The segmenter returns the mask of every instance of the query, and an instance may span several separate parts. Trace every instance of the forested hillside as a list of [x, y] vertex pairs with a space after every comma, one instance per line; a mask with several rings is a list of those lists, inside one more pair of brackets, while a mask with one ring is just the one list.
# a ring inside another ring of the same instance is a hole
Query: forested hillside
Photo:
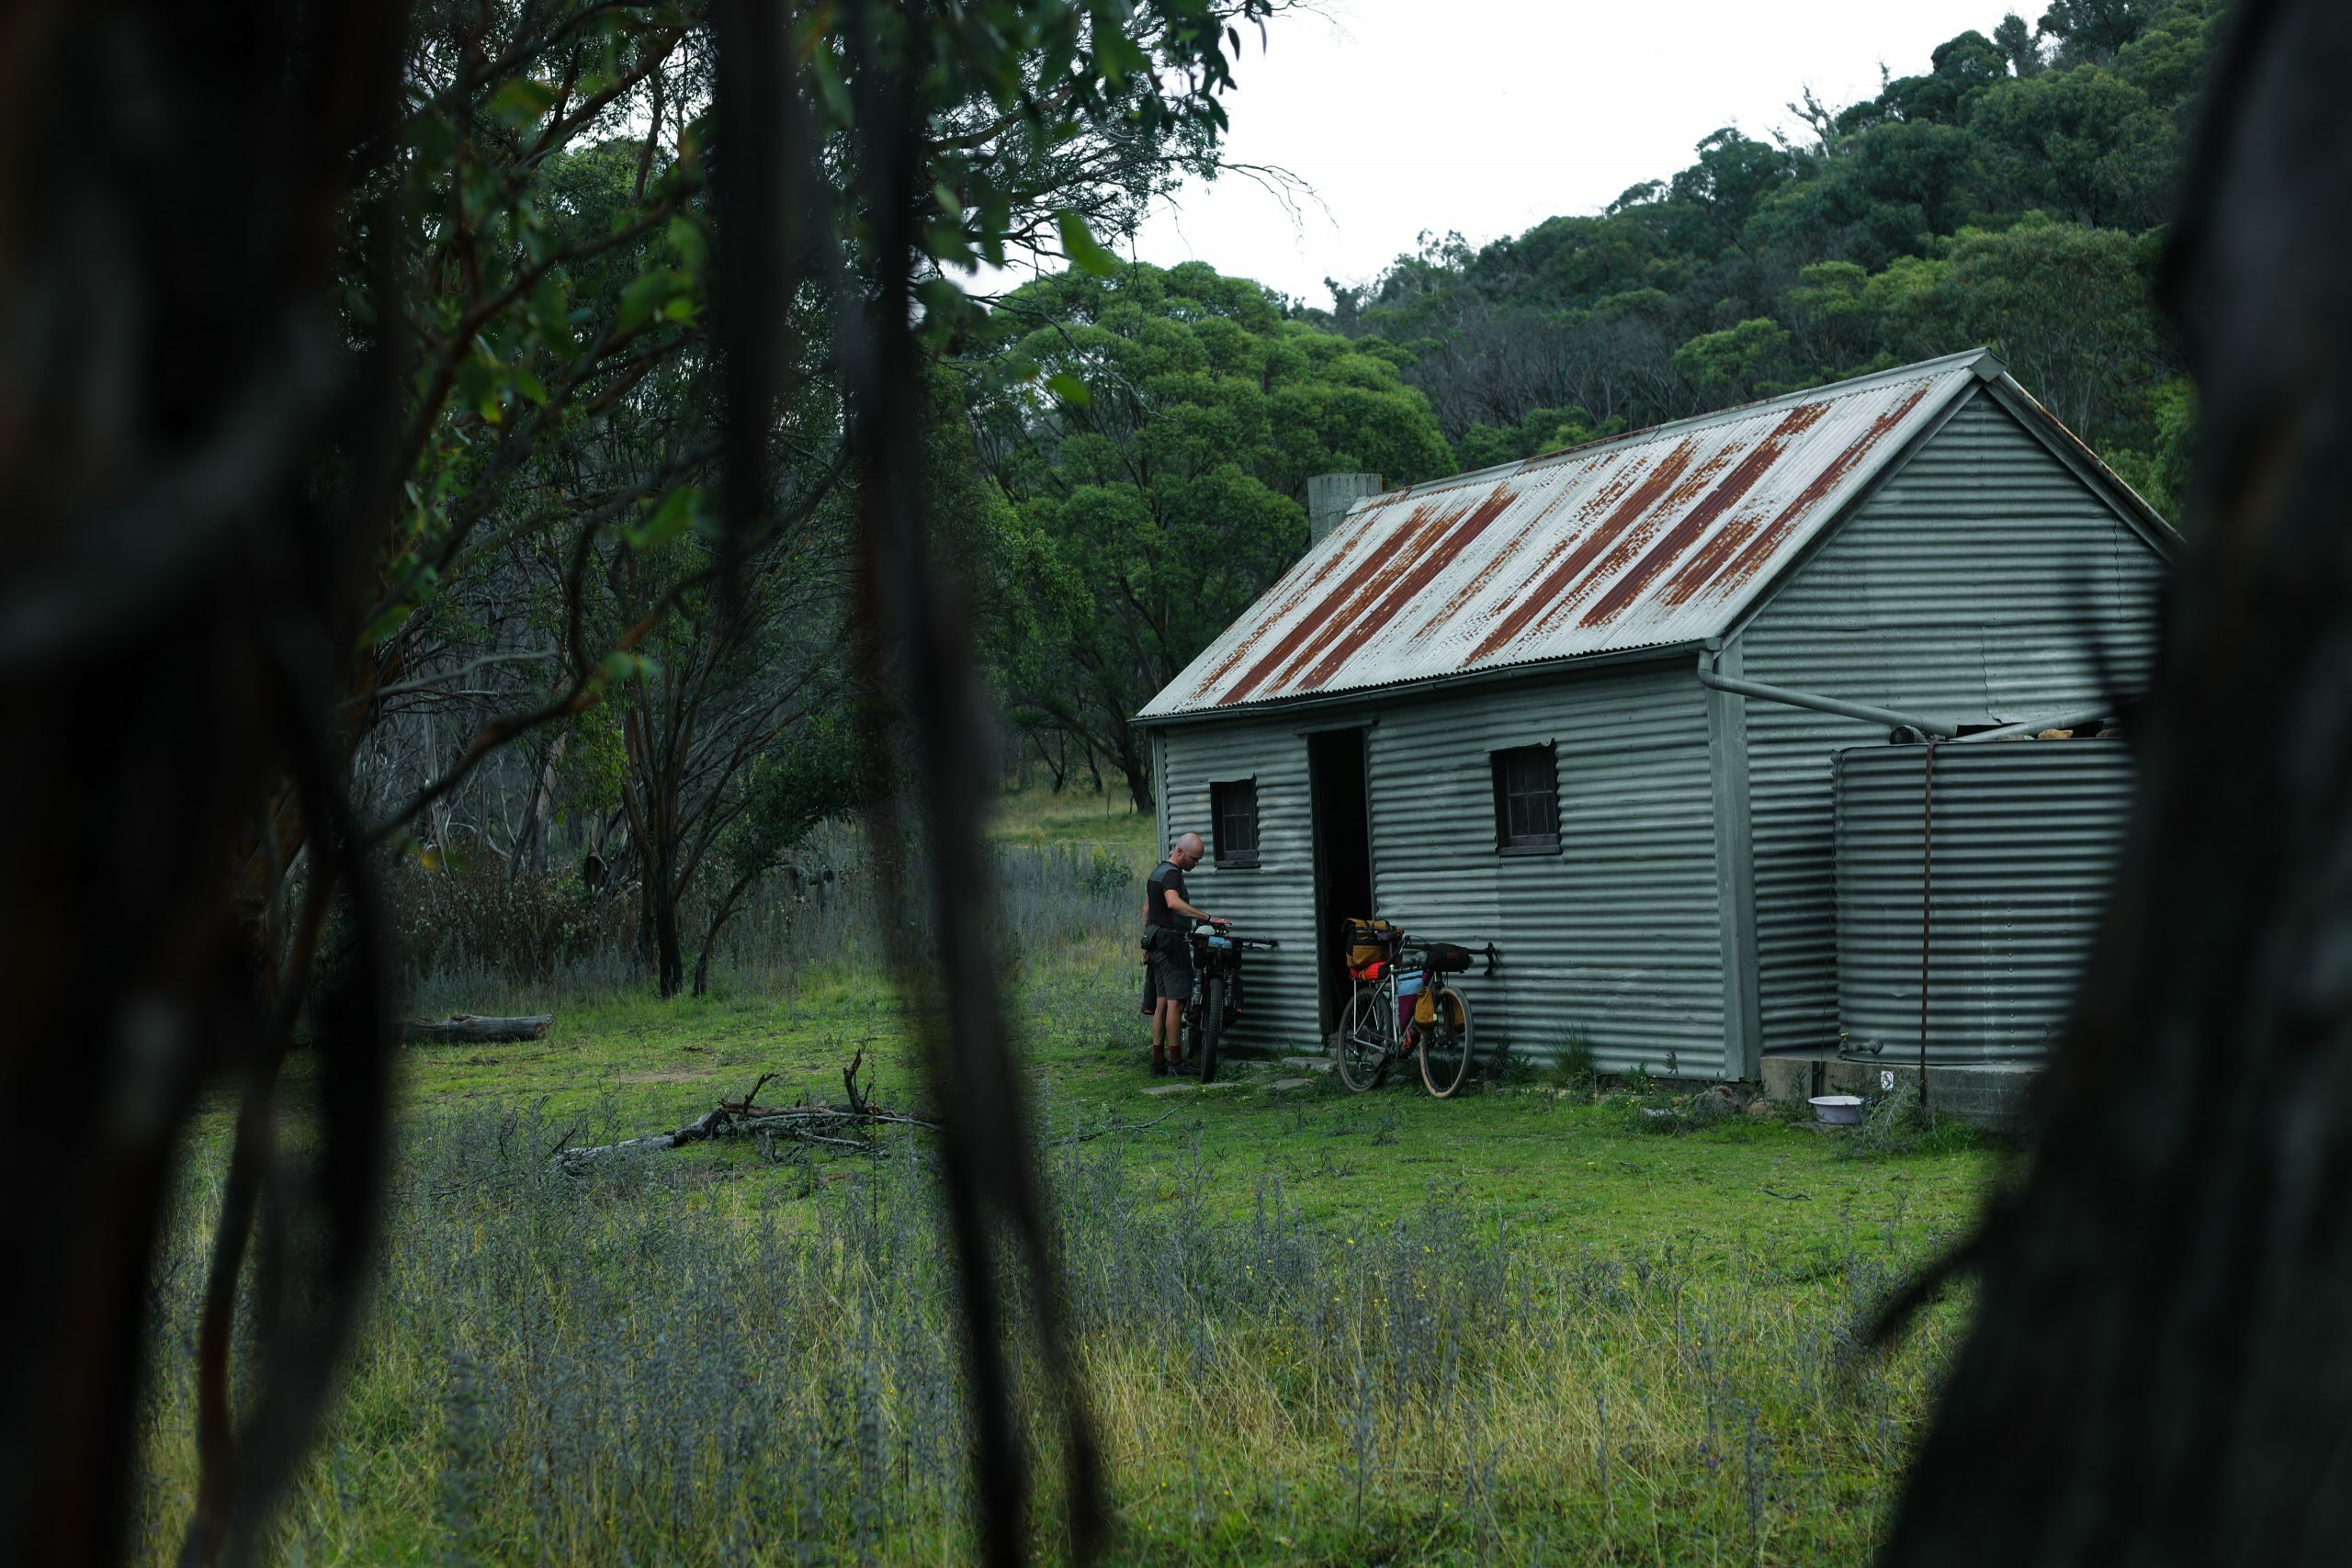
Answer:
[[1424, 392], [1464, 467], [1481, 465], [1821, 381], [1984, 344], [2001, 352], [2020, 379], [2166, 513], [2176, 515], [2191, 405], [2177, 351], [2151, 306], [2151, 280], [2224, 7], [2223, 0], [2055, 0], [2033, 27], [2015, 13], [1936, 48], [1922, 73], [1890, 77], [1875, 98], [1835, 108], [1804, 95], [1790, 107], [1808, 130], [1800, 140], [1760, 140], [1728, 127], [1705, 137], [1688, 168], [1627, 190], [1598, 215], [1554, 217], [1520, 235], [1473, 249], [1455, 235], [1430, 237], [1362, 288], [1332, 285], [1333, 307], [1304, 315], [1399, 360], [1408, 384]]

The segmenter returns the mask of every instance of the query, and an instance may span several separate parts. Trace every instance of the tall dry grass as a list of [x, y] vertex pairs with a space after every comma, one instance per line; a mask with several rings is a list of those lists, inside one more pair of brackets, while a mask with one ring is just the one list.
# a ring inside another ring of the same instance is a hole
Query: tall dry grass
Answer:
[[[1309, 1224], [1270, 1182], [1248, 1219], [1220, 1218], [1199, 1183], [1146, 1184], [1112, 1137], [1047, 1150], [1076, 1333], [1110, 1467], [1122, 1561], [1862, 1562], [1951, 1328], [1938, 1316], [1892, 1361], [1859, 1354], [1854, 1325], [1908, 1256], [1871, 1228], [1853, 1228], [1834, 1262], [1566, 1248], [1519, 1234], [1505, 1216], [1441, 1202], [1361, 1234]], [[279, 1522], [283, 1562], [721, 1563], [960, 1562], [968, 1558], [962, 1372], [932, 1169], [912, 1140], [854, 1165], [786, 1151], [783, 1168], [756, 1182], [695, 1157], [660, 1154], [564, 1174], [546, 1156], [570, 1124], [516, 1111], [428, 1118], [409, 1127], [373, 1311], [326, 1434]], [[171, 1233], [148, 1405], [152, 1459], [142, 1499], [153, 1562], [169, 1557], [190, 1497], [188, 1357], [203, 1225], [191, 1216]], [[1037, 1545], [1056, 1556], [1048, 1453]], [[214, 1212], [209, 1192], [191, 1191], [184, 1217]], [[1016, 1338], [1030, 1320], [1012, 1292], [1005, 1305]]]

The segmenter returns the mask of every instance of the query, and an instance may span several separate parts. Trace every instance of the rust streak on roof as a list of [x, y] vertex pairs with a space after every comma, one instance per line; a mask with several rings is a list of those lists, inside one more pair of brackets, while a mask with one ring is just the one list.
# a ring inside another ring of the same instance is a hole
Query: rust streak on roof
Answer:
[[[1583, 527], [1593, 520], [1605, 514], [1648, 468], [1648, 460], [1638, 452], [1629, 455], [1611, 452], [1596, 456], [1577, 475], [1596, 472], [1605, 475], [1589, 496], [1573, 497], [1573, 491], [1563, 490], [1546, 509], [1546, 513], [1572, 497], [1579, 502], [1572, 519], [1541, 551], [1514, 574], [1522, 582], [1548, 570], [1555, 560], [1576, 548], [1584, 537]], [[1515, 557], [1521, 545], [1537, 536], [1534, 524], [1511, 539], [1491, 563], [1484, 578], [1490, 580], [1506, 560]]]
[[1568, 498], [1566, 491], [1554, 494], [1457, 589], [1436, 615], [1424, 621], [1413, 633], [1417, 639], [1437, 630], [1451, 626], [1464, 607], [1485, 591], [1503, 567], [1515, 558], [1519, 551], [1543, 529], [1548, 517]]
[[1403, 570], [1411, 555], [1435, 529], [1442, 527], [1458, 513], [1440, 513], [1432, 502], [1425, 502], [1415, 507], [1403, 526], [1404, 540], [1394, 548], [1371, 547], [1327, 602], [1332, 606], [1322, 615], [1301, 618], [1269, 655], [1258, 661], [1229, 692], [1216, 699], [1222, 705], [1241, 701], [1265, 682], [1285, 674], [1317, 653], [1343, 631], [1368, 599], [1378, 594]]
[[1608, 623], [1631, 604], [1662, 573], [1684, 558], [1722, 516], [1747, 494], [1788, 449], [1789, 442], [1816, 423], [1828, 410], [1826, 402], [1811, 402], [1796, 406], [1756, 446], [1740, 458], [1702, 501], [1668, 529], [1638, 565], [1620, 577], [1587, 613], [1580, 623], [1589, 627]]
[[1606, 519], [1506, 614], [1470, 654], [1470, 661], [1476, 663], [1505, 646], [1554, 607], [1564, 590], [1575, 581], [1609, 544], [1663, 495], [1690, 463], [1696, 444], [1687, 437], [1669, 451], [1611, 512]]
[[1752, 536], [1764, 521], [1761, 513], [1745, 513], [1734, 516], [1685, 561], [1660, 594], [1660, 601], [1668, 606], [1682, 606], [1713, 578], [1722, 566]]
[[1688, 511], [1695, 501], [1713, 488], [1715, 479], [1744, 449], [1744, 443], [1735, 439], [1710, 454], [1640, 519], [1624, 530], [1595, 566], [1565, 594], [1542, 623], [1547, 628], [1575, 611], [1596, 592], [1602, 592], [1623, 574], [1629, 565], [1643, 557], [1651, 541], [1677, 516]]
[[[1372, 541], [1374, 530], [1360, 527], [1347, 531], [1322, 561], [1283, 598], [1282, 603], [1269, 614], [1261, 614], [1255, 606], [1243, 620], [1250, 628], [1194, 686], [1194, 697], [1206, 695], [1251, 653], [1264, 635], [1296, 612], [1350, 556], [1358, 546]], [[1279, 582], [1260, 599], [1261, 605], [1281, 589]]]
[[1425, 546], [1408, 571], [1329, 649], [1319, 663], [1295, 684], [1306, 688], [1319, 687], [1377, 632], [1411, 604], [1464, 550], [1479, 538], [1517, 498], [1517, 491], [1507, 481], [1498, 483], [1487, 497]]
[[1782, 510], [1762, 527], [1724, 572], [1719, 587], [1735, 588], [1751, 581], [1785, 536], [1850, 472], [1866, 459], [1876, 446], [1925, 398], [1928, 387], [1924, 382], [1893, 410], [1874, 417], [1861, 434], [1833, 457]]
[[1927, 395], [1929, 387], [1923, 382], [1893, 409], [1873, 417], [1862, 434], [1840, 452], [1803, 490], [1776, 521], [1786, 521], [1803, 515], [1828, 495], [1844, 478], [1866, 458], [1882, 440], [1903, 422]]

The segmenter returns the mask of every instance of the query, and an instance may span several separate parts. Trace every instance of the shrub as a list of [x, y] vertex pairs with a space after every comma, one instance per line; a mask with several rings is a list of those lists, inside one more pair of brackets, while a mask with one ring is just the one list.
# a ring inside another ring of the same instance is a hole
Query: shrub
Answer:
[[403, 968], [413, 973], [474, 964], [495, 966], [515, 979], [543, 981], [628, 939], [632, 901], [588, 888], [575, 871], [515, 874], [494, 858], [451, 856], [431, 862], [404, 855], [389, 869], [383, 883], [395, 949]]
[[[641, 986], [651, 971], [636, 948], [638, 900], [627, 886], [591, 892], [574, 874], [511, 875], [503, 862], [453, 858], [430, 863], [408, 857], [389, 867], [383, 883], [400, 962], [418, 1010], [534, 1010], [547, 1002], [549, 987], [597, 994]], [[714, 956], [722, 981], [789, 996], [804, 970], [884, 953], [890, 917], [878, 879], [868, 871], [861, 833], [834, 822], [812, 831], [795, 852], [794, 865], [763, 878], [723, 932]], [[1010, 951], [1061, 953], [1100, 942], [1130, 948], [1142, 873], [1122, 856], [1080, 845], [1003, 848], [994, 866], [999, 937]], [[680, 908], [682, 926], [698, 941], [707, 917], [705, 889], [696, 889]], [[916, 942], [928, 909], [919, 893], [899, 914], [917, 927]]]

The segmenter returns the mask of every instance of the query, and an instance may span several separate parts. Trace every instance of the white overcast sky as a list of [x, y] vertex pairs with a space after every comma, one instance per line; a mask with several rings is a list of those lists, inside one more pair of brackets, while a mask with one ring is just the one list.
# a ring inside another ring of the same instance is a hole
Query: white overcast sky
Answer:
[[1762, 138], [1772, 127], [1794, 128], [1784, 107], [1806, 85], [1833, 107], [1876, 92], [1882, 61], [1897, 75], [1925, 72], [1932, 47], [1971, 27], [1989, 34], [2008, 7], [2035, 18], [2042, 4], [1996, 0], [1317, 0], [1322, 14], [1287, 13], [1270, 24], [1265, 49], [1246, 34], [1226, 155], [1234, 162], [1284, 166], [1315, 188], [1295, 219], [1250, 181], [1228, 175], [1156, 213], [1132, 243], [1134, 255], [1162, 265], [1196, 258], [1323, 307], [1329, 302], [1321, 280], [1363, 281], [1415, 242], [1418, 231], [1457, 230], [1475, 243], [1518, 232], [1550, 215], [1595, 212], [1631, 185], [1683, 168], [1697, 140], [1726, 123]]

